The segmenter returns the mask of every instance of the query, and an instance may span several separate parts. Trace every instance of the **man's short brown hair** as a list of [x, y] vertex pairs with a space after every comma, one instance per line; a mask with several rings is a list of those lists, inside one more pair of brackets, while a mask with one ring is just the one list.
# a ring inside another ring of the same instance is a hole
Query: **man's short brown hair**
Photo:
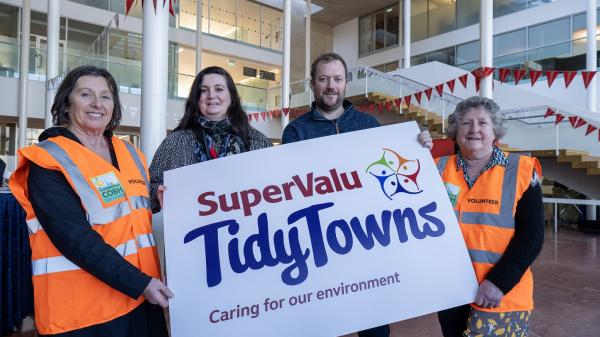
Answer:
[[331, 53], [326, 53], [322, 54], [315, 59], [311, 66], [311, 72], [310, 74], [311, 78], [311, 82], [314, 82], [316, 73], [316, 68], [319, 63], [328, 63], [336, 60], [341, 62], [343, 65], [344, 69], [344, 73], [347, 79], [347, 66], [344, 60], [340, 55], [336, 53], [330, 52]]

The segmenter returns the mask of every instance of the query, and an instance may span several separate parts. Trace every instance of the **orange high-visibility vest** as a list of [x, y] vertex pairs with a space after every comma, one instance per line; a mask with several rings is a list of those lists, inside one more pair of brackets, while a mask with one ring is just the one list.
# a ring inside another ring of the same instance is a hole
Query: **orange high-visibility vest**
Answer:
[[[531, 183], [534, 170], [541, 176], [541, 168], [537, 159], [531, 157], [512, 154], [507, 154], [508, 167], [496, 165], [481, 174], [471, 189], [466, 182], [462, 168], [457, 167], [457, 156], [442, 157], [436, 159], [437, 166], [452, 203], [479, 283], [485, 279], [487, 274], [501, 258], [514, 234], [516, 205]], [[517, 285], [502, 298], [499, 307], [490, 309], [471, 304], [479, 310], [495, 312], [524, 311], [533, 309], [533, 277], [529, 267]]]
[[62, 172], [80, 198], [91, 228], [95, 231], [127, 261], [149, 276], [159, 277], [158, 257], [151, 225], [151, 213], [149, 203], [149, 175], [142, 155], [130, 144], [112, 136], [112, 141], [119, 166], [119, 170], [90, 150], [78, 143], [65, 137], [59, 136], [19, 150], [19, 165], [10, 179], [10, 188], [26, 213], [32, 257], [35, 312], [35, 323], [40, 334], [57, 334], [110, 321], [131, 311], [144, 301], [143, 296], [133, 299], [102, 282], [67, 259], [52, 243], [38, 221], [28, 198], [27, 176], [32, 162], [44, 168]]

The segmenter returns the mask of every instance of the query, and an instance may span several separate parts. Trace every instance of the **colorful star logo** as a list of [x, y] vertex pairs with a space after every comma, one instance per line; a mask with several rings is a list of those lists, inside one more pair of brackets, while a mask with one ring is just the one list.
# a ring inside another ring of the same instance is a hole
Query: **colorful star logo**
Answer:
[[384, 148], [381, 158], [367, 167], [366, 172], [375, 177], [378, 181], [384, 194], [392, 201], [392, 197], [400, 193], [415, 194], [422, 192], [417, 183], [417, 179], [420, 169], [420, 164], [418, 159], [414, 160], [404, 158], [393, 150]]

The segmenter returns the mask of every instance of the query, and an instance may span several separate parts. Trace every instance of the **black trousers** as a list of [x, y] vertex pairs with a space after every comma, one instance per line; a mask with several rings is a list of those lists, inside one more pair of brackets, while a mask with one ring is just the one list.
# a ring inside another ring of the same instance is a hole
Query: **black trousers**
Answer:
[[444, 337], [462, 337], [462, 333], [467, 329], [467, 323], [471, 309], [471, 305], [465, 305], [448, 309], [438, 312], [438, 318], [442, 331]]
[[384, 325], [382, 326], [376, 327], [361, 331], [358, 332], [358, 336], [361, 337], [389, 337], [390, 331], [389, 325]]

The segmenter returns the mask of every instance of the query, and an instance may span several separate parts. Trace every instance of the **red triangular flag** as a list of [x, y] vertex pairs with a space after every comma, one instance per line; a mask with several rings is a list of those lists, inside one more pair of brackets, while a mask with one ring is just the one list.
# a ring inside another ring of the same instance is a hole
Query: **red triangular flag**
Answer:
[[575, 128], [575, 126], [577, 122], [578, 118], [578, 116], [569, 116], [568, 118], [570, 123], [573, 128]]
[[375, 105], [372, 103], [369, 105], [369, 113], [373, 113]]
[[589, 84], [594, 77], [596, 73], [596, 71], [582, 71], [581, 73], [585, 88], [587, 89], [589, 85]]
[[277, 110], [274, 110], [275, 115], [278, 119], [281, 115], [281, 111], [280, 109], [276, 109]]
[[588, 123], [584, 120], [584, 119], [580, 117], [577, 121], [577, 122], [574, 127], [576, 129]]
[[431, 100], [432, 90], [432, 88], [428, 88], [424, 91], [429, 101]]
[[492, 74], [495, 70], [497, 68], [491, 67], [483, 67], [482, 73], [482, 77], [485, 78], [486, 78]]
[[511, 71], [511, 69], [509, 68], [500, 68], [499, 71], [499, 79], [501, 83], [505, 83], [507, 77]]
[[455, 85], [455, 79], [453, 79], [451, 80], [446, 82], [446, 84], [451, 92], [452, 93], [453, 93]]
[[411, 95], [407, 95], [409, 96], [406, 96], [403, 98], [405, 103], [407, 107], [410, 107], [411, 99]]
[[590, 123], [587, 128], [586, 135], [586, 136], [588, 135], [597, 129], [598, 128], [592, 125]]
[[476, 92], [479, 92], [480, 88], [480, 86], [481, 78], [477, 78], [476, 76], [475, 80], [475, 84]]
[[283, 108], [283, 110], [284, 116], [285, 116], [287, 117], [290, 111], [290, 110], [289, 106], [288, 108]]
[[379, 113], [381, 114], [383, 111], [383, 102], [379, 102], [377, 105]]
[[459, 77], [458, 78], [461, 83], [465, 89], [467, 88], [468, 74], [465, 74]]
[[420, 106], [421, 102], [422, 92], [418, 92], [414, 94], [414, 96]]
[[555, 125], [559, 124], [565, 117], [565, 116], [559, 113], [555, 115]]
[[398, 111], [400, 111], [401, 99], [402, 98], [399, 98], [394, 100], [395, 104], [398, 109]]
[[248, 120], [250, 123], [252, 120], [252, 114], [247, 114]]
[[576, 71], [563, 71], [564, 80], [565, 84], [565, 88], [569, 88], [568, 87], [577, 73]]
[[260, 112], [260, 113], [261, 116], [264, 122], [266, 120], [265, 116], [266, 118], [266, 112], [262, 111], [264, 112]]
[[548, 87], [552, 87], [551, 86], [558, 75], [558, 71], [546, 71], [546, 75], [548, 83]]
[[533, 86], [539, 78], [541, 76], [542, 72], [543, 71], [531, 70], [530, 69], [529, 76], [530, 74], [531, 85]]
[[514, 79], [515, 81], [515, 85], [519, 84], [518, 83], [522, 78], [525, 75], [526, 71], [525, 69], [514, 69], [513, 72]]
[[392, 101], [388, 101], [385, 103], [386, 111], [391, 112], [391, 107]]
[[260, 114], [261, 113], [256, 112], [258, 113], [253, 113], [254, 119], [258, 122]]
[[442, 97], [443, 93], [443, 83], [441, 84], [439, 84], [435, 86], [435, 88], [439, 96]]
[[549, 108], [548, 108], [544, 116], [544, 118], [546, 118], [554, 114], [556, 112], [553, 109]]
[[482, 73], [482, 69], [480, 68], [478, 68], [476, 69], [472, 71], [471, 70], [472, 75], [476, 78], [481, 78]]

